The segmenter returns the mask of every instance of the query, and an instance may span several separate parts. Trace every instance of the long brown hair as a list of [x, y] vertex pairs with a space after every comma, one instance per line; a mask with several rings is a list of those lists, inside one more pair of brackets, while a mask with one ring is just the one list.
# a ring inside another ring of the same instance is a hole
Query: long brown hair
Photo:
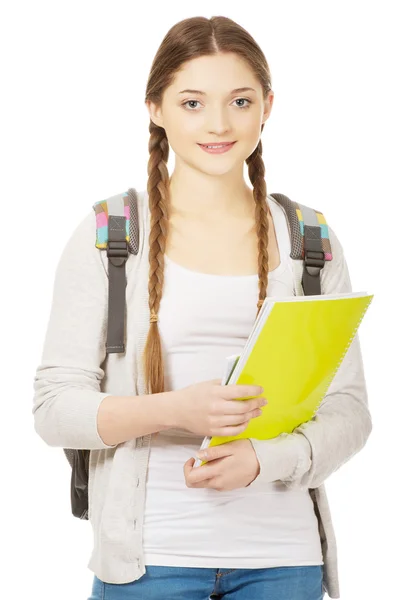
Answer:
[[[166, 34], [154, 58], [147, 83], [145, 100], [160, 105], [164, 91], [172, 82], [175, 73], [186, 61], [202, 56], [231, 52], [238, 55], [247, 62], [262, 86], [264, 99], [271, 89], [271, 79], [269, 67], [263, 52], [247, 31], [231, 19], [221, 16], [214, 16], [209, 19], [205, 17], [192, 17], [176, 23]], [[150, 119], [149, 130], [150, 134], [147, 189], [149, 198], [150, 224], [149, 245], [149, 292], [150, 326], [143, 355], [145, 379], [147, 393], [158, 393], [164, 391], [164, 368], [161, 343], [157, 320], [163, 290], [164, 272], [164, 255], [168, 230], [169, 174], [167, 166], [169, 151], [169, 145], [165, 129], [158, 126]], [[268, 280], [268, 210], [264, 163], [262, 157], [262, 145], [261, 138], [256, 148], [246, 160], [250, 180], [253, 186], [253, 195], [255, 203], [255, 217], [258, 240], [258, 268], [259, 284], [258, 313], [266, 296]], [[264, 127], [262, 123], [261, 133]]]

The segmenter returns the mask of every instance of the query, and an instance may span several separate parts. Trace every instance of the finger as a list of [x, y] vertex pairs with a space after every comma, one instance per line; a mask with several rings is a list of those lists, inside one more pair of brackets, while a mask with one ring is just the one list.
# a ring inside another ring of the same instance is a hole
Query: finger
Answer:
[[206, 464], [201, 466], [194, 469], [192, 468], [186, 477], [186, 483], [192, 486], [204, 482], [216, 476], [217, 473], [214, 461], [212, 465]]
[[215, 460], [216, 462], [219, 458], [219, 463], [223, 459], [233, 455], [237, 449], [237, 445], [233, 442], [228, 442], [215, 446], [211, 446], [198, 452], [199, 458], [208, 462], [213, 461], [213, 464], [216, 464]]
[[192, 480], [194, 476], [193, 473], [198, 472], [200, 468], [202, 468], [203, 465], [194, 468], [194, 464], [197, 459], [197, 458], [192, 457], [189, 459], [184, 464], [184, 475], [186, 480]]
[[262, 394], [264, 390], [261, 386], [253, 385], [228, 384], [222, 387], [224, 390], [224, 395], [227, 394], [227, 398], [232, 399], [249, 399], [254, 398]]
[[193, 468], [194, 464], [196, 459], [192, 457], [191, 458], [187, 460], [184, 464], [184, 472], [185, 476], [190, 473]]
[[208, 479], [196, 484], [190, 484], [190, 486], [188, 487], [195, 488], [210, 488], [217, 489], [213, 486], [215, 486], [215, 478], [212, 478]]
[[187, 460], [184, 464], [184, 465], [183, 469], [185, 478], [186, 480], [190, 473], [194, 468], [193, 466], [195, 461], [195, 460], [193, 457]]
[[265, 406], [267, 404], [267, 400], [263, 397], [260, 398], [249, 400], [240, 401], [236, 400], [225, 400], [222, 404], [222, 414], [228, 414], [232, 415], [243, 414], [249, 413], [255, 409]]
[[262, 410], [257, 408], [249, 412], [232, 415], [224, 415], [218, 419], [218, 424], [223, 427], [226, 426], [234, 426], [241, 425], [248, 422], [252, 419], [262, 415]]
[[193, 457], [187, 460], [184, 464], [183, 470], [184, 474], [185, 482], [187, 486], [187, 487], [191, 487], [191, 473], [196, 470], [200, 467], [194, 468], [193, 464], [194, 465], [195, 460]]

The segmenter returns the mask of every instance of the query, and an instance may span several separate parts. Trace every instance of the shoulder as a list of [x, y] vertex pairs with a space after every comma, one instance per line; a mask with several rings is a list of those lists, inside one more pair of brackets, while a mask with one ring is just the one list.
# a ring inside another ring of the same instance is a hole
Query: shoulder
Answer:
[[104, 278], [104, 271], [100, 256], [101, 253], [96, 246], [96, 216], [93, 208], [89, 208], [79, 220], [74, 228], [69, 234], [60, 254], [56, 271], [56, 279], [73, 282], [82, 277], [90, 279], [94, 277]]
[[136, 215], [124, 210], [124, 213], [128, 218], [135, 219], [138, 214], [143, 215], [147, 209], [147, 190], [138, 190], [132, 187], [127, 190], [121, 192], [94, 202], [88, 208], [71, 233], [67, 242], [66, 247], [73, 246], [80, 249], [92, 249], [92, 253], [99, 249], [96, 245], [98, 238], [101, 242], [101, 236], [102, 228], [108, 227], [108, 212], [115, 210], [116, 215], [122, 210], [124, 206], [132, 206], [131, 201], [134, 200], [133, 206], [137, 209]]
[[[329, 237], [329, 245], [324, 244], [325, 253], [331, 253], [331, 258], [326, 259], [324, 266], [320, 274], [322, 294], [331, 294], [348, 292], [352, 292], [349, 273], [343, 245], [339, 235], [329, 221], [329, 210], [322, 214], [323, 220], [320, 220], [321, 226], [321, 234], [323, 238]], [[294, 223], [298, 222], [296, 216], [296, 210], [297, 204], [290, 201], [286, 196], [279, 197], [279, 202], [274, 198], [267, 196], [272, 201], [271, 206], [279, 207], [286, 216], [286, 218], [289, 236], [292, 236], [291, 242], [292, 250], [295, 249], [296, 256], [299, 256], [301, 240], [301, 235], [299, 231], [294, 233], [290, 231], [289, 221]], [[293, 259], [295, 275], [301, 281], [303, 270], [303, 261], [297, 258]], [[313, 206], [301, 204], [300, 207], [305, 210], [309, 209], [314, 212], [320, 213]]]
[[[107, 273], [107, 262], [105, 254], [97, 245], [98, 235], [101, 239], [101, 228], [107, 226], [105, 207], [111, 208], [114, 202], [116, 206], [123, 206], [122, 200], [132, 198], [132, 189], [135, 194], [135, 202], [141, 227], [144, 222], [147, 209], [147, 190], [131, 188], [129, 189], [93, 202], [87, 208], [67, 238], [61, 251], [57, 269], [59, 275], [80, 271], [84, 272], [97, 273], [102, 277]], [[133, 213], [130, 218], [136, 218]]]
[[[291, 235], [289, 222], [295, 221], [297, 224], [299, 216], [296, 217], [296, 210], [297, 204], [284, 195], [279, 194], [279, 201], [271, 195], [269, 193], [267, 197], [272, 213], [284, 215], [289, 236]], [[343, 260], [343, 246], [336, 232], [329, 223], [329, 214], [325, 215], [325, 212], [322, 217], [326, 217], [326, 229], [330, 244], [333, 259], [325, 262], [324, 271], [328, 272], [335, 268]], [[314, 207], [302, 204], [301, 207], [318, 213], [321, 211], [315, 211]], [[296, 245], [298, 244], [298, 234], [294, 234], [295, 239], [291, 241]], [[325, 227], [325, 222], [323, 226]]]
[[[119, 214], [119, 212], [123, 210], [123, 207], [132, 207], [140, 213], [146, 210], [148, 206], [148, 194], [147, 189], [142, 189], [131, 187], [121, 192], [95, 202], [92, 207], [97, 216], [98, 226], [103, 221], [102, 216], [104, 216], [105, 211], [114, 211], [114, 214]], [[130, 211], [125, 210], [124, 214], [129, 218], [131, 216]]]
[[78, 253], [84, 250], [87, 251], [92, 245], [95, 249], [96, 233], [96, 216], [93, 208], [89, 208], [77, 222], [77, 224], [69, 234], [63, 249], [62, 255], [68, 254]]

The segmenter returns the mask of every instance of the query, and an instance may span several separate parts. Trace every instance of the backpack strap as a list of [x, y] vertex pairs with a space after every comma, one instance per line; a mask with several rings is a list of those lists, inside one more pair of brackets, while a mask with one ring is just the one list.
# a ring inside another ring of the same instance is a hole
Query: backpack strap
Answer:
[[[108, 261], [108, 327], [106, 347], [106, 353], [125, 352], [125, 319], [126, 263], [130, 253], [137, 255], [139, 250], [139, 234], [138, 197], [135, 189], [131, 188], [128, 191], [92, 204], [96, 217], [96, 247], [102, 251], [107, 251]], [[86, 449], [62, 449], [71, 467], [71, 484], [70, 489], [71, 507], [73, 516], [85, 520], [89, 520], [88, 499], [88, 486], [90, 450]]]
[[304, 295], [321, 295], [321, 291], [320, 272], [326, 261], [332, 260], [332, 252], [328, 228], [325, 218], [322, 212], [291, 200], [285, 195], [278, 193], [270, 194], [283, 208], [286, 216], [290, 233], [291, 243], [291, 258], [295, 260], [303, 260], [303, 274], [301, 283], [304, 291]]
[[125, 321], [126, 263], [130, 253], [137, 255], [139, 248], [139, 233], [138, 200], [137, 191], [130, 187], [128, 191], [94, 203], [93, 208], [96, 215], [96, 247], [107, 252], [108, 262], [108, 311], [107, 330], [106, 353], [125, 353]]
[[[94, 203], [93, 208], [96, 214], [96, 247], [101, 250], [106, 250], [108, 258], [109, 292], [106, 353], [125, 353], [125, 316], [126, 262], [130, 253], [137, 254], [139, 247], [139, 228], [137, 191], [130, 187], [128, 191]], [[287, 219], [291, 241], [291, 259], [303, 261], [303, 269], [302, 284], [304, 295], [321, 295], [320, 272], [327, 260], [332, 260], [332, 253], [327, 224], [322, 212], [297, 202], [280, 193], [275, 193], [270, 195], [282, 206]]]

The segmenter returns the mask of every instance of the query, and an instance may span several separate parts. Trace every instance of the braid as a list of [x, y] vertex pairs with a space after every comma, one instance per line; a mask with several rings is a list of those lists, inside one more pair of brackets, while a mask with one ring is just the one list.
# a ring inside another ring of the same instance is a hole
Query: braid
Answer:
[[259, 252], [258, 259], [259, 291], [259, 297], [257, 305], [257, 316], [266, 297], [268, 281], [268, 265], [269, 261], [268, 250], [268, 233], [269, 227], [268, 214], [269, 210], [267, 202], [267, 195], [265, 179], [265, 168], [262, 156], [262, 143], [260, 138], [258, 145], [254, 151], [246, 160], [248, 167], [249, 178], [253, 186], [253, 195], [255, 203], [255, 212], [256, 230], [258, 238], [258, 248]]
[[164, 391], [164, 367], [160, 336], [157, 321], [163, 288], [164, 276], [164, 257], [168, 228], [169, 178], [167, 165], [169, 150], [169, 146], [165, 130], [150, 121], [149, 128], [150, 135], [149, 142], [148, 180], [147, 185], [149, 200], [150, 218], [151, 216], [149, 239], [149, 281], [148, 285], [150, 317], [150, 327], [144, 351], [144, 370], [147, 393], [159, 393]]
[[[147, 189], [149, 198], [150, 221], [149, 248], [149, 281], [148, 285], [150, 317], [150, 327], [143, 354], [145, 378], [147, 393], [159, 393], [164, 391], [164, 365], [158, 323], [158, 313], [162, 296], [164, 279], [164, 256], [168, 231], [169, 179], [169, 174], [167, 166], [169, 150], [168, 140], [164, 129], [150, 121], [149, 129], [150, 133], [149, 146], [148, 177]], [[255, 203], [255, 217], [259, 254], [258, 263], [259, 285], [259, 298], [257, 304], [257, 316], [265, 299], [268, 282], [268, 231], [269, 227], [267, 197], [265, 178], [265, 168], [262, 156], [262, 144], [261, 139], [253, 153], [247, 159], [249, 178], [253, 186], [253, 195]]]

